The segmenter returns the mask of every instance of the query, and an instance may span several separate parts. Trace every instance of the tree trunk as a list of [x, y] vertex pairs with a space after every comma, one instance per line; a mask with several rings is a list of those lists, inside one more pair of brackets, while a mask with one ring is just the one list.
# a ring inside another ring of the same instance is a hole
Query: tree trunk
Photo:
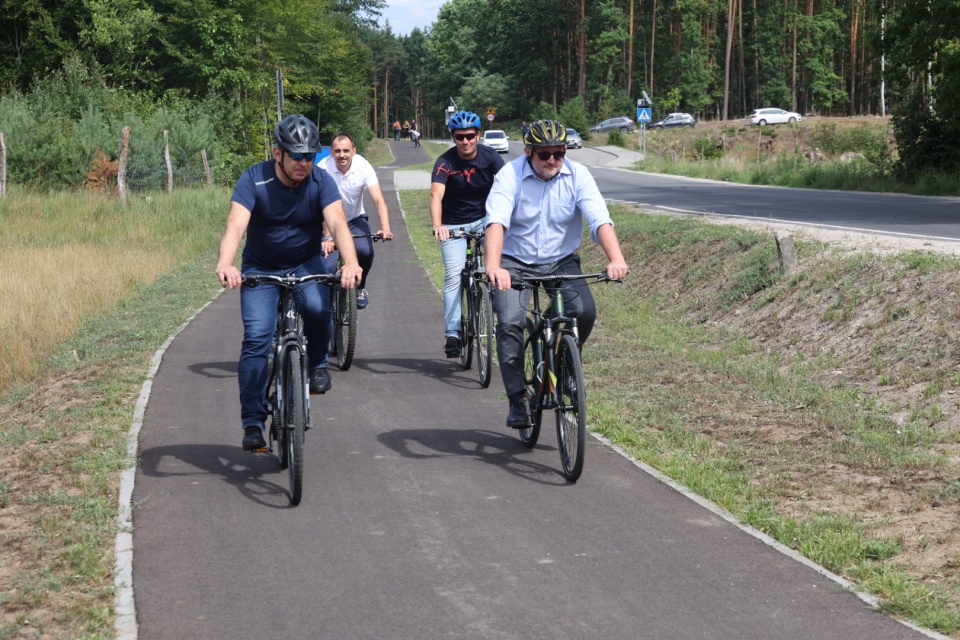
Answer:
[[857, 114], [856, 103], [857, 50], [858, 46], [858, 30], [863, 0], [851, 0], [850, 27], [850, 67], [849, 71], [850, 77], [850, 111], [849, 115], [853, 116]]
[[578, 79], [578, 91], [579, 95], [584, 96], [586, 92], [586, 61], [585, 48], [586, 39], [585, 28], [586, 0], [580, 0], [580, 11], [578, 29], [578, 58], [579, 62]]
[[650, 95], [654, 97], [654, 82], [655, 74], [654, 70], [655, 52], [656, 25], [657, 21], [657, 0], [653, 0], [651, 16], [651, 35], [650, 58], [650, 72], [649, 83]]
[[629, 5], [629, 28], [627, 66], [626, 91], [628, 96], [632, 96], [633, 57], [634, 33], [634, 0], [630, 0]]
[[730, 75], [733, 41], [734, 37], [736, 9], [737, 4], [736, 0], [728, 0], [727, 15], [727, 34], [724, 69], [724, 84], [723, 97], [722, 120], [727, 120], [729, 116]]

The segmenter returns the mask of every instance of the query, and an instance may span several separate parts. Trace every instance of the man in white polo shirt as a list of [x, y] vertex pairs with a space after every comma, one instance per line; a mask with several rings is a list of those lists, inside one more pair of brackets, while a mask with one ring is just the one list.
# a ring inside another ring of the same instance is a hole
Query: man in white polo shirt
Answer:
[[[334, 180], [339, 189], [348, 225], [354, 235], [371, 235], [371, 229], [363, 204], [363, 189], [367, 189], [378, 213], [380, 229], [377, 233], [386, 241], [393, 239], [388, 210], [380, 188], [378, 178], [371, 164], [357, 152], [352, 135], [341, 131], [333, 137], [329, 155], [318, 163]], [[371, 269], [374, 255], [373, 242], [370, 238], [355, 238], [358, 261], [363, 271], [357, 298], [357, 308], [364, 309], [369, 301], [365, 285]], [[328, 270], [331, 274], [336, 271], [338, 258], [333, 239], [325, 230], [322, 245]]]

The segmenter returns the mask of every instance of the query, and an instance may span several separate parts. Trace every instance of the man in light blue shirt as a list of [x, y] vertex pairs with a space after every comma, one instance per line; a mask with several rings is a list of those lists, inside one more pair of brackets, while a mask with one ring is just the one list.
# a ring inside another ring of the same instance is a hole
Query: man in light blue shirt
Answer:
[[[506, 426], [519, 429], [529, 427], [529, 418], [524, 397], [525, 389], [523, 369], [523, 329], [530, 292], [511, 289], [511, 275], [534, 279], [554, 275], [582, 274], [578, 250], [581, 244], [585, 222], [593, 240], [602, 246], [608, 260], [606, 272], [611, 279], [622, 279], [628, 271], [606, 204], [590, 172], [581, 164], [564, 160], [567, 137], [565, 128], [557, 121], [541, 120], [533, 123], [524, 137], [525, 155], [509, 163], [498, 173], [486, 202], [485, 237], [486, 270], [493, 290], [493, 302], [497, 315], [497, 351], [503, 383], [510, 403]], [[567, 314], [577, 318], [581, 346], [587, 340], [597, 317], [594, 299], [585, 280], [565, 280], [561, 286]]]

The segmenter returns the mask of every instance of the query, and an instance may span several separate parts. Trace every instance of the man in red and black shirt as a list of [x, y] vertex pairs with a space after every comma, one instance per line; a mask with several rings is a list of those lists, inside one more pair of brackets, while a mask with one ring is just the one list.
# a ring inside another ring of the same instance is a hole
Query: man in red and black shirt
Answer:
[[472, 112], [461, 111], [451, 116], [448, 124], [455, 146], [438, 158], [433, 169], [429, 206], [434, 235], [440, 240], [445, 272], [443, 293], [445, 322], [445, 353], [448, 358], [459, 358], [461, 349], [460, 320], [460, 274], [466, 259], [466, 238], [450, 238], [450, 232], [459, 230], [476, 231], [482, 229], [485, 216], [485, 202], [496, 174], [505, 164], [499, 153], [487, 146], [479, 144], [480, 118]]

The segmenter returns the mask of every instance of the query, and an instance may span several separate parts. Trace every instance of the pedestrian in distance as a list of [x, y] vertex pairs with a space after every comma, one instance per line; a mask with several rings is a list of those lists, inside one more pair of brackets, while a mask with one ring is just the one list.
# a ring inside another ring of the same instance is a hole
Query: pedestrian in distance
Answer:
[[[352, 136], [344, 131], [334, 135], [330, 148], [330, 155], [320, 161], [319, 165], [336, 183], [342, 199], [346, 220], [353, 235], [370, 236], [371, 232], [368, 216], [365, 211], [362, 196], [366, 188], [377, 211], [380, 228], [377, 233], [385, 242], [393, 239], [387, 205], [382, 193], [376, 172], [369, 162], [358, 153]], [[368, 306], [369, 301], [366, 285], [374, 260], [374, 242], [368, 237], [354, 239], [358, 262], [363, 271], [357, 296], [357, 307], [362, 310]], [[334, 273], [337, 268], [339, 255], [333, 237], [325, 227], [322, 245], [328, 273]]]
[[393, 129], [394, 137], [395, 141], [400, 141], [401, 125], [398, 120], [395, 120], [392, 127]]
[[[528, 427], [529, 419], [524, 399], [523, 334], [530, 289], [518, 291], [511, 288], [511, 273], [530, 278], [582, 274], [579, 251], [586, 223], [592, 240], [601, 246], [608, 261], [605, 271], [611, 279], [622, 279], [628, 271], [605, 201], [588, 169], [582, 164], [565, 159], [567, 138], [566, 128], [555, 120], [539, 120], [531, 124], [524, 138], [524, 155], [511, 162], [498, 173], [486, 202], [485, 237], [486, 270], [493, 292], [493, 305], [497, 315], [496, 334], [498, 362], [509, 405], [506, 426], [519, 429]], [[589, 287], [583, 279], [565, 280], [561, 286], [566, 313], [577, 318], [580, 346], [588, 340], [595, 322], [596, 306]]]
[[[315, 157], [321, 149], [318, 130], [314, 123], [302, 115], [289, 115], [275, 127], [272, 159], [249, 167], [236, 183], [218, 253], [216, 276], [221, 284], [232, 289], [241, 286], [242, 274], [255, 274], [304, 276], [326, 272], [321, 245], [325, 226], [334, 238], [343, 256], [342, 285], [349, 288], [355, 287], [362, 275], [336, 183], [328, 174], [315, 165]], [[277, 286], [262, 284], [255, 287], [241, 287], [241, 311], [244, 333], [238, 371], [244, 450], [257, 450], [266, 447], [263, 432], [267, 413], [264, 401], [268, 379], [268, 360], [275, 332], [280, 291]], [[309, 388], [311, 393], [326, 393], [332, 385], [327, 369], [327, 347], [330, 341], [331, 320], [329, 287], [312, 282], [301, 286], [297, 294], [308, 342]], [[236, 253], [246, 234], [240, 270], [235, 265]]]
[[461, 348], [460, 322], [461, 310], [460, 299], [461, 273], [466, 260], [467, 238], [450, 238], [451, 232], [460, 230], [475, 231], [482, 229], [485, 214], [484, 205], [496, 174], [505, 164], [499, 153], [488, 146], [477, 144], [481, 124], [480, 119], [474, 112], [460, 111], [450, 117], [448, 125], [455, 146], [437, 159], [432, 172], [429, 208], [434, 236], [440, 241], [444, 270], [443, 298], [445, 322], [445, 336], [444, 351], [447, 358], [459, 358]]

